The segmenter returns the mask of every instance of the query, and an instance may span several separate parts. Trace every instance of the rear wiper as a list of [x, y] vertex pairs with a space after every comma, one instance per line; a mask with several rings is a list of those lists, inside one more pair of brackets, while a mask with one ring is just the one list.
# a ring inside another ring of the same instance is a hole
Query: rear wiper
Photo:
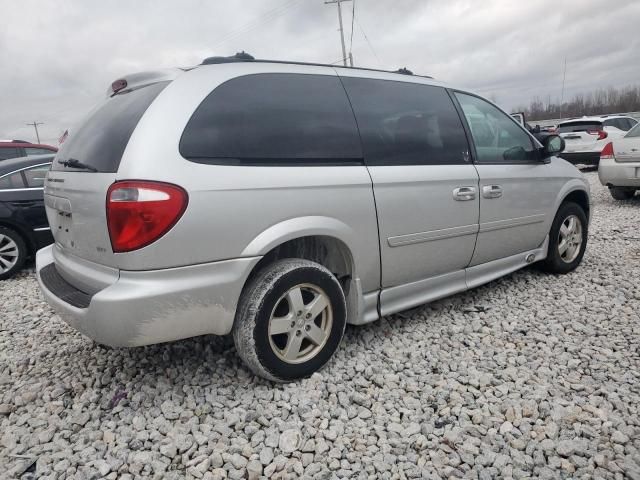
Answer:
[[90, 165], [84, 163], [74, 158], [71, 158], [67, 160], [58, 160], [58, 163], [66, 167], [76, 168], [81, 169], [88, 170], [94, 172], [98, 172], [98, 169]]

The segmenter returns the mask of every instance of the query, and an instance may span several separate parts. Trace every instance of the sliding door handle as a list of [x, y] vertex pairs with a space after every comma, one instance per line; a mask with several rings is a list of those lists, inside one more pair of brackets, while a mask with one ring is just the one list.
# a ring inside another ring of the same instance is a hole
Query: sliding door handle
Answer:
[[453, 196], [454, 200], [459, 201], [464, 201], [475, 200], [477, 191], [476, 187], [470, 186], [462, 186], [454, 189], [453, 192]]
[[499, 185], [486, 185], [482, 187], [482, 195], [483, 197], [488, 199], [501, 197], [503, 193], [502, 187]]

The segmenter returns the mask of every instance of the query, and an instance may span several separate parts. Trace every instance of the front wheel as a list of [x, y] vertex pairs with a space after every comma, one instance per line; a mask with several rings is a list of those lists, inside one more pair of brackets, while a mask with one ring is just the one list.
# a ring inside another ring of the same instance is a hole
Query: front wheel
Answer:
[[609, 187], [610, 195], [616, 200], [628, 200], [632, 198], [635, 194], [635, 188], [617, 187]]
[[333, 274], [322, 265], [302, 259], [287, 259], [275, 262], [260, 272], [245, 288], [241, 296], [236, 315], [233, 332], [234, 341], [239, 355], [254, 373], [265, 378], [276, 381], [288, 381], [307, 377], [324, 366], [338, 348], [346, 327], [346, 301], [341, 285]]
[[588, 221], [585, 213], [581, 206], [572, 202], [568, 202], [561, 205], [554, 219], [550, 232], [548, 252], [547, 257], [542, 263], [543, 269], [551, 273], [565, 274], [574, 270], [581, 262], [586, 248], [588, 235]]

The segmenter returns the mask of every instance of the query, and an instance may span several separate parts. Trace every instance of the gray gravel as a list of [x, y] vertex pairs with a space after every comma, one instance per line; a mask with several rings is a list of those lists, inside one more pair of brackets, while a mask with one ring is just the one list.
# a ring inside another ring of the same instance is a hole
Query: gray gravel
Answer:
[[229, 338], [206, 337], [146, 348], [110, 350], [96, 345], [62, 323], [41, 299], [32, 271], [0, 284], [0, 474], [10, 478], [204, 478], [447, 478], [640, 478], [640, 199], [615, 203], [590, 172], [595, 204], [588, 250], [582, 268], [568, 276], [548, 276], [530, 268], [473, 291], [385, 319], [368, 327], [349, 327], [338, 355], [321, 373], [295, 384], [275, 385], [254, 376], [240, 364]]

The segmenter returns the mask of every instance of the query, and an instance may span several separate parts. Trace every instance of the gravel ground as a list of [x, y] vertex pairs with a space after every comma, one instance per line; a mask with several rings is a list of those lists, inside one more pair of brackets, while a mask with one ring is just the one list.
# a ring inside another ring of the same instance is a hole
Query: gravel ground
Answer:
[[207, 337], [139, 349], [105, 349], [76, 333], [58, 319], [40, 297], [32, 271], [0, 284], [0, 474], [12, 478], [205, 478], [388, 478], [439, 477], [487, 478], [640, 478], [640, 229], [640, 199], [615, 203], [597, 181], [596, 173], [589, 173], [595, 203], [588, 250], [583, 265], [570, 276], [546, 276], [532, 267], [478, 289], [365, 326], [348, 328], [343, 345], [329, 366], [306, 381], [279, 386], [252, 376], [240, 363], [228, 338]]

